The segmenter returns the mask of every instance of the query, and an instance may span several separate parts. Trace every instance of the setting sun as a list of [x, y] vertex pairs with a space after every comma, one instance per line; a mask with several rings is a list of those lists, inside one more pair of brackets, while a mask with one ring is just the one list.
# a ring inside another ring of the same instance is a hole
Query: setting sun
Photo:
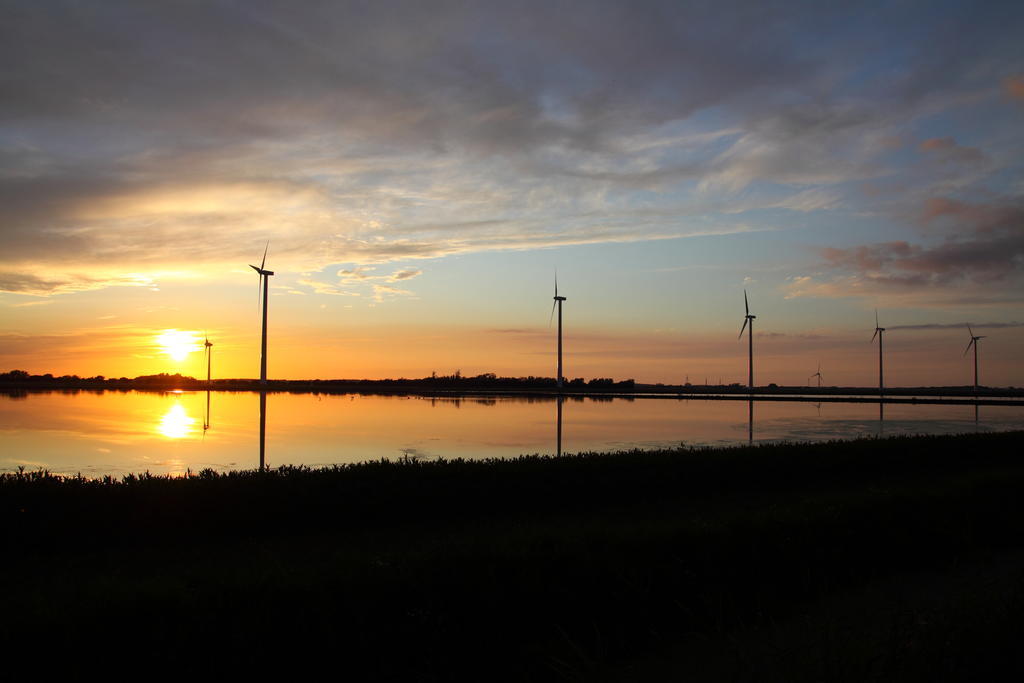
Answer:
[[175, 329], [168, 329], [159, 334], [156, 338], [157, 345], [169, 356], [174, 360], [178, 362], [184, 361], [190, 352], [200, 349], [198, 339], [192, 332], [182, 331]]

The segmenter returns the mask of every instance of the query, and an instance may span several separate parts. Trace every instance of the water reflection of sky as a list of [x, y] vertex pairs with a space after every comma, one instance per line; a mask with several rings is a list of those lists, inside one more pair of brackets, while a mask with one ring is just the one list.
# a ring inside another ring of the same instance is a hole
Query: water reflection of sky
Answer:
[[[250, 393], [212, 393], [208, 410], [206, 393], [79, 392], [34, 394], [15, 400], [0, 396], [0, 470], [10, 471], [20, 466], [91, 475], [134, 472], [177, 473], [209, 467], [220, 470], [254, 468], [259, 462], [259, 395]], [[294, 464], [320, 465], [381, 459], [485, 458], [556, 452], [557, 406], [553, 400], [515, 400], [500, 398], [430, 399], [400, 396], [320, 396], [305, 394], [270, 394], [267, 399], [267, 465]], [[975, 421], [974, 406], [886, 405], [884, 422], [879, 420], [878, 404], [755, 402], [752, 429], [747, 401], [655, 400], [567, 400], [563, 402], [562, 451], [569, 452], [732, 444], [783, 440], [806, 441], [922, 433], [946, 433], [1024, 429], [1024, 407], [982, 406]]]

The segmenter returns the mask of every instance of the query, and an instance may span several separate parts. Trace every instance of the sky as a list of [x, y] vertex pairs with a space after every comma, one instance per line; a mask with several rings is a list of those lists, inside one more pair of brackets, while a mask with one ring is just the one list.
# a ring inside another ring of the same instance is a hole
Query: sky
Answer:
[[981, 384], [1024, 386], [1024, 40], [1020, 39], [1024, 5], [1018, 2], [508, 2], [0, 1], [0, 371], [129, 377], [163, 372], [205, 376], [201, 341], [211, 339], [214, 377], [258, 377], [260, 333], [257, 266], [268, 244], [270, 378], [412, 378], [442, 373], [554, 376], [556, 328], [550, 322], [555, 273], [564, 302], [565, 375], [670, 383], [746, 382], [746, 340], [739, 340], [745, 289], [753, 312], [756, 384], [805, 385], [820, 365], [826, 385], [873, 385], [877, 382], [876, 309], [885, 332], [887, 385], [972, 384], [968, 322], [980, 340]]

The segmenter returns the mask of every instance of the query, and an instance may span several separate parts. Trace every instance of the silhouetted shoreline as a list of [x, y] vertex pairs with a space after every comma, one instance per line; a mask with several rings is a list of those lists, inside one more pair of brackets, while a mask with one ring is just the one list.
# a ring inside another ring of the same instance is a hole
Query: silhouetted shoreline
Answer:
[[[410, 379], [406, 378], [373, 380], [334, 379], [316, 380], [268, 380], [265, 385], [250, 379], [215, 379], [209, 382], [178, 374], [162, 374], [132, 378], [120, 378], [36, 375], [18, 370], [0, 374], [0, 393], [11, 395], [26, 391], [70, 390], [205, 391], [254, 391], [333, 394], [361, 393], [378, 394], [532, 396], [616, 396], [626, 398], [669, 398], [688, 397], [725, 400], [740, 399], [837, 402], [879, 402], [878, 387], [816, 387], [768, 385], [751, 389], [738, 384], [718, 385], [684, 385], [638, 383], [631, 379], [619, 381], [603, 378], [569, 380], [560, 392], [555, 379], [542, 377], [505, 378], [490, 373], [469, 377], [457, 375]], [[886, 388], [883, 399], [892, 403], [1014, 405], [1024, 402], [1024, 388], [980, 387], [976, 394], [973, 386], [946, 386], [942, 387], [902, 387]]]
[[617, 680], [976, 680], [1023, 669], [1016, 626], [1024, 615], [1024, 502], [1023, 432], [942, 437], [909, 437], [810, 444], [527, 457], [494, 461], [378, 461], [319, 469], [285, 466], [265, 472], [200, 472], [188, 477], [131, 476], [92, 479], [28, 472], [0, 475], [0, 507], [9, 559], [0, 568], [7, 591], [0, 592], [0, 636], [15, 650], [39, 642], [67, 657], [116, 649], [122, 662], [160, 642], [163, 666], [189, 666], [215, 642], [217, 662], [232, 669], [328, 662], [360, 680], [481, 680]]

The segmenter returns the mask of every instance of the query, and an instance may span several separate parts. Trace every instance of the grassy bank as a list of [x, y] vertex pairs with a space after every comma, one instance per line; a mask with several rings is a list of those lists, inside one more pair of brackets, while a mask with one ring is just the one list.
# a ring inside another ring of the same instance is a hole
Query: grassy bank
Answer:
[[266, 473], [203, 474], [178, 480], [150, 477], [98, 481], [30, 473], [0, 477], [0, 507], [8, 559], [0, 573], [7, 590], [0, 595], [1, 637], [13, 647], [40, 641], [83, 652], [140, 653], [166, 642], [160, 660], [187, 668], [212, 655], [223, 666], [261, 666], [269, 658], [300, 667], [322, 658], [334, 662], [339, 676], [398, 680], [500, 679], [749, 680], [967, 680], [983, 665], [1020, 666], [1015, 641], [1001, 635], [1024, 615], [1024, 506], [1023, 433], [997, 434], [543, 458], [490, 462], [376, 463], [314, 471], [288, 467]]

